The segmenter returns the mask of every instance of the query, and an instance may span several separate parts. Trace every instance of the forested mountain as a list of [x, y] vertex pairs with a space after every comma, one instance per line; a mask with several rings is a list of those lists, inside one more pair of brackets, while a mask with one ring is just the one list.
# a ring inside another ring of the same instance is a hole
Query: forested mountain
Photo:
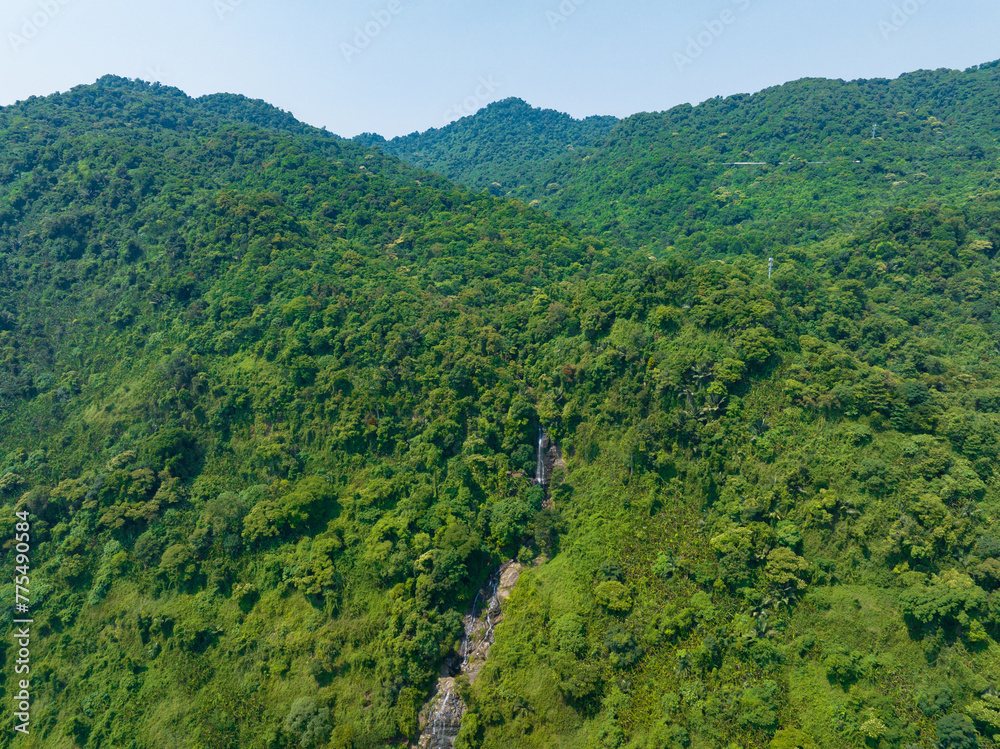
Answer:
[[368, 132], [353, 139], [365, 145], [375, 146], [416, 166], [437, 172], [474, 190], [487, 190], [494, 195], [523, 198], [532, 191], [554, 162], [569, 154], [581, 159], [585, 157], [619, 120], [610, 116], [592, 116], [579, 121], [558, 111], [533, 108], [521, 99], [509, 98], [488, 105], [474, 115], [465, 117], [444, 127], [388, 140]]
[[[920, 71], [889, 80], [840, 81], [805, 79], [752, 94], [711, 99], [695, 107], [682, 105], [665, 112], [636, 114], [621, 121], [588, 148], [554, 154], [531, 184], [520, 188], [515, 195], [603, 236], [628, 243], [662, 247], [692, 242], [726, 252], [763, 251], [772, 241], [796, 242], [820, 238], [829, 230], [850, 230], [888, 205], [905, 205], [932, 198], [951, 198], [956, 190], [989, 189], [999, 154], [1000, 69], [995, 62], [965, 71]], [[537, 110], [488, 108], [452, 127], [406, 137], [406, 149], [386, 148], [404, 159], [481, 190], [490, 174], [471, 182], [463, 159], [470, 133], [506, 131], [497, 116], [506, 116], [506, 130], [520, 132]], [[497, 174], [529, 169], [539, 161], [534, 153], [495, 151], [504, 163], [493, 167]], [[560, 130], [555, 126], [547, 136], [553, 139]], [[421, 156], [433, 148], [434, 159]]]
[[[20, 736], [10, 709], [0, 719], [0, 747], [372, 747], [416, 741], [422, 708], [463, 631], [462, 617], [493, 570], [512, 557], [524, 565], [479, 677], [455, 682], [467, 710], [454, 746], [469, 747], [995, 747], [1000, 729], [1000, 494], [997, 435], [1000, 428], [1000, 274], [995, 134], [996, 67], [975, 70], [915, 74], [890, 83], [799, 82], [756, 95], [623, 120], [581, 160], [541, 149], [552, 175], [567, 174], [542, 207], [464, 189], [375, 149], [313, 129], [266, 105], [231, 95], [191, 99], [174, 89], [115, 78], [0, 109], [0, 534], [5, 550], [0, 591], [12, 603], [17, 575], [30, 575], [32, 732]], [[0, 690], [8, 706], [19, 690], [16, 610], [5, 605], [0, 626]], [[566, 462], [543, 488], [533, 481], [540, 428], [560, 446]], [[872, 141], [860, 124], [906, 100], [897, 140]], [[15, 555], [25, 516], [30, 524], [28, 561]], [[720, 162], [752, 159], [785, 164], [732, 168]], [[795, 108], [812, 95], [821, 115]], [[821, 132], [823, 152], [804, 153]]]

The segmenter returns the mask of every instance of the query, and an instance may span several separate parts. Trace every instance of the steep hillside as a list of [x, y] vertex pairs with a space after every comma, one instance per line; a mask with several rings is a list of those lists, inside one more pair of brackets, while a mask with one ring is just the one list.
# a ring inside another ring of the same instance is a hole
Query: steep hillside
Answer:
[[768, 282], [765, 263], [742, 256], [724, 262], [652, 262], [632, 298], [650, 300], [643, 313], [628, 318], [628, 291], [605, 291], [618, 313], [609, 335], [569, 358], [561, 423], [576, 454], [567, 481], [552, 490], [566, 526], [558, 555], [521, 577], [486, 668], [468, 692], [467, 747], [801, 747], [994, 746], [998, 712], [997, 586], [992, 574], [998, 499], [996, 455], [998, 377], [996, 260], [983, 232], [995, 224], [996, 197], [967, 212], [931, 206], [900, 209], [862, 231], [825, 244], [798, 247]]
[[[619, 125], [593, 159], [546, 174], [545, 184], [558, 184], [560, 189], [536, 190], [546, 208], [557, 215], [570, 217], [600, 233], [642, 243], [671, 244], [705, 232], [710, 245], [730, 244], [737, 251], [755, 238], [759, 242], [776, 227], [785, 242], [823, 238], [831, 231], [850, 230], [884, 209], [931, 198], [964, 199], [969, 192], [994, 189], [999, 130], [993, 114], [1000, 103], [1000, 68], [992, 64], [967, 71], [920, 71], [893, 80], [843, 81], [803, 80], [751, 95], [711, 100], [697, 107], [680, 107], [661, 114], [637, 115]], [[731, 162], [766, 162], [766, 166], [730, 166]]]

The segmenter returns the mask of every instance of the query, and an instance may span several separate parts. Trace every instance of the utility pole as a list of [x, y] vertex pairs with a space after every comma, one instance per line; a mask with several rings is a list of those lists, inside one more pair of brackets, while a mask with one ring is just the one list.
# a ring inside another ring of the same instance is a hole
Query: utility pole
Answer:
[[877, 125], [873, 125], [872, 132], [872, 139], [874, 140], [876, 136]]
[[768, 259], [768, 279], [771, 279], [772, 274], [773, 262], [773, 257]]

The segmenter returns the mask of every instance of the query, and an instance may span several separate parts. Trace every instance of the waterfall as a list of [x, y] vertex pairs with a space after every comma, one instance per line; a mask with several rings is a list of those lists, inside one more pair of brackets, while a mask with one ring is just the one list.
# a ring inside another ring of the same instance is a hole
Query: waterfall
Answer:
[[435, 694], [422, 712], [421, 723], [423, 728], [416, 745], [420, 749], [451, 749], [461, 726], [461, 722], [466, 706], [456, 690], [455, 677], [465, 673], [472, 682], [486, 660], [493, 641], [494, 628], [502, 618], [502, 603], [510, 593], [521, 571], [521, 566], [512, 560], [500, 566], [478, 592], [470, 608], [463, 618], [464, 634], [456, 654], [460, 659], [457, 666], [454, 660], [443, 669]]
[[[460, 646], [460, 654], [462, 659], [459, 669], [460, 673], [464, 671], [468, 665], [471, 652], [471, 647], [470, 643], [473, 643], [474, 631], [474, 626], [476, 621], [479, 598], [484, 593], [481, 588], [477, 593], [469, 613], [463, 622], [463, 626], [465, 631]], [[489, 579], [492, 581], [494, 576]]]
[[440, 744], [440, 738], [444, 736], [446, 732], [446, 725], [448, 705], [449, 700], [452, 696], [452, 692], [446, 692], [436, 715], [435, 716], [432, 730], [434, 735], [438, 740]]
[[485, 616], [485, 633], [482, 638], [483, 642], [492, 643], [493, 639], [493, 631], [495, 624], [494, 614], [500, 612], [500, 603], [497, 595], [500, 579], [499, 573], [491, 579], [492, 583], [492, 587], [488, 601]]
[[[472, 683], [486, 661], [494, 638], [494, 630], [503, 618], [503, 605], [521, 573], [522, 566], [513, 559], [498, 567], [476, 594], [462, 621], [464, 633], [457, 647], [450, 655], [443, 668], [434, 693], [419, 715], [420, 734], [415, 745], [415, 749], [451, 749], [459, 732], [466, 706], [457, 690], [456, 677], [463, 675]], [[543, 487], [552, 480], [553, 468], [567, 469], [558, 447], [551, 442], [544, 429], [539, 425], [538, 431], [535, 484]], [[546, 499], [547, 506], [551, 506], [552, 499]]]
[[537, 451], [536, 470], [535, 483], [542, 486], [545, 482], [544, 453], [543, 448], [544, 432], [541, 426], [539, 426], [538, 433]]

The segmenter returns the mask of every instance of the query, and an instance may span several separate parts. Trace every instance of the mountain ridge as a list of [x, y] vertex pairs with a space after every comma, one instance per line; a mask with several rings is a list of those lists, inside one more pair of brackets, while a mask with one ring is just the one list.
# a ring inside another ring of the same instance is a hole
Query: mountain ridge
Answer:
[[[523, 180], [505, 194], [528, 201], [537, 200], [540, 207], [614, 241], [665, 246], [699, 231], [699, 222], [688, 215], [694, 210], [713, 217], [713, 226], [732, 225], [742, 232], [755, 227], [743, 225], [753, 194], [739, 204], [719, 205], [715, 192], [744, 191], [763, 173], [756, 190], [761, 205], [785, 205], [795, 193], [805, 192], [806, 175], [792, 173], [806, 161], [862, 162], [860, 177], [847, 175], [856, 193], [865, 193], [865, 209], [891, 205], [896, 197], [870, 177], [873, 168], [882, 174], [899, 173], [905, 200], [922, 199], [938, 188], [936, 181], [954, 181], [949, 164], [956, 159], [986, 173], [997, 148], [997, 125], [989, 113], [997, 106], [997, 61], [963, 70], [914, 71], [892, 79], [829, 80], [809, 77], [756, 92], [709, 99], [695, 106], [681, 105], [658, 113], [640, 113], [624, 118], [578, 154], [552, 151], [531, 172], [533, 181]], [[447, 154], [462, 148], [462, 135], [445, 127], [423, 141], [421, 135], [409, 136], [405, 158], [431, 168], [452, 180], [469, 182], [470, 168], [459, 151], [451, 168]], [[725, 170], [725, 162], [759, 162], [771, 165], [761, 174], [743, 169], [747, 176]], [[503, 151], [506, 162], [494, 167], [497, 173], [525, 170], [521, 154]], [[967, 113], [961, 102], [971, 99], [985, 104]], [[921, 186], [905, 180], [907, 173], [931, 181]], [[485, 188], [489, 175], [477, 175], [475, 189]], [[709, 163], [719, 166], [715, 176], [704, 172]], [[477, 115], [473, 115], [466, 127], [474, 129]], [[791, 230], [801, 235], [809, 230], [797, 226]], [[773, 172], [783, 161], [783, 174]], [[877, 138], [870, 138], [875, 125]]]

